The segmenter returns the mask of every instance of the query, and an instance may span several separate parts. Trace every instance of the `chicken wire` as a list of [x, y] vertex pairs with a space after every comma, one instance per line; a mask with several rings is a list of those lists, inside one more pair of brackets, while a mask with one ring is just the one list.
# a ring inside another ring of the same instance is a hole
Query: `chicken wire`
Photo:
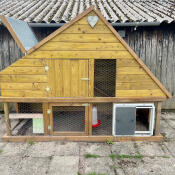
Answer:
[[96, 59], [94, 65], [94, 96], [97, 97], [115, 97], [115, 93], [116, 75], [116, 59]]
[[54, 106], [52, 107], [53, 113], [53, 131], [58, 132], [84, 132], [85, 130], [85, 107], [79, 106]]
[[[94, 104], [92, 105], [97, 107], [97, 119], [100, 120], [100, 126], [93, 128], [92, 129], [92, 135], [112, 135], [112, 113], [113, 107], [112, 103], [96, 103], [98, 104]], [[93, 113], [92, 116], [93, 118]]]
[[23, 136], [42, 135], [44, 134], [43, 131], [44, 128], [42, 114], [42, 104], [40, 103], [18, 103], [17, 105], [14, 103], [10, 103], [9, 106], [9, 115], [10, 121], [11, 135], [14, 136]]

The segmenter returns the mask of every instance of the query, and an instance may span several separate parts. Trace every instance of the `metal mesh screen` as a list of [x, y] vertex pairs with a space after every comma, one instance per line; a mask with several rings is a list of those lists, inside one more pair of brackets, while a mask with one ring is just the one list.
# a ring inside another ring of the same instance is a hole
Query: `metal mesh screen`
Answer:
[[54, 106], [53, 109], [53, 130], [57, 132], [81, 132], [85, 131], [85, 107], [79, 106], [70, 106], [72, 107], [66, 106]]
[[[112, 135], [112, 111], [113, 107], [112, 103], [97, 103], [99, 104], [95, 104], [93, 105], [97, 107], [97, 119], [100, 120], [101, 123], [100, 126], [96, 127], [97, 128], [92, 128], [92, 134], [95, 135]], [[93, 114], [92, 112], [92, 116], [93, 118]]]
[[[17, 105], [15, 104], [9, 104], [9, 116], [11, 128], [11, 135], [14, 136], [22, 136], [39, 135], [43, 135], [44, 133], [43, 115], [42, 112], [42, 104], [40, 103], [18, 103]], [[12, 109], [11, 106], [15, 106], [16, 106], [16, 110], [15, 112], [14, 107]]]
[[96, 59], [94, 65], [94, 96], [97, 97], [115, 97], [115, 93], [116, 71], [116, 59]]

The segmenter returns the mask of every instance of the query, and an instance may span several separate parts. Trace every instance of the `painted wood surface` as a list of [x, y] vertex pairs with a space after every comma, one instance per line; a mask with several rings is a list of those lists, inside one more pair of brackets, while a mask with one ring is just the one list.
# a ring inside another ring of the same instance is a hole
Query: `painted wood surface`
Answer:
[[[161, 59], [162, 58], [161, 54], [162, 50], [161, 45], [154, 44], [152, 43], [158, 42], [163, 43], [159, 41], [159, 36], [157, 31], [154, 31], [154, 33], [149, 32], [149, 36], [147, 37], [148, 33], [144, 34], [144, 31], [137, 31], [131, 32], [127, 31], [126, 40], [129, 44], [143, 60], [153, 72], [153, 73], [157, 74], [159, 79], [166, 79], [164, 85], [170, 84], [167, 75], [167, 73], [173, 82], [172, 72], [170, 71], [166, 72], [167, 68], [163, 70], [162, 66], [167, 64], [167, 61], [161, 62], [159, 60], [157, 65], [157, 58], [156, 61], [152, 58], [152, 54], [148, 55], [146, 49], [153, 51], [157, 46], [161, 52], [156, 51], [153, 54], [156, 58], [159, 54]], [[83, 26], [87, 25], [86, 24], [86, 20], [82, 21], [83, 22], [79, 22], [75, 28], [78, 26], [82, 27], [76, 34], [72, 35], [69, 31], [65, 32], [60, 35], [55, 37], [52, 42], [65, 43], [70, 43], [74, 42], [80, 43], [84, 43], [85, 48], [90, 47], [92, 50], [92, 46], [88, 46], [86, 42], [96, 43], [94, 45], [98, 43], [102, 43], [106, 44], [105, 48], [108, 48], [108, 45], [114, 43], [119, 43], [119, 41], [113, 37], [113, 34], [107, 32], [107, 30], [103, 27], [101, 30], [102, 33], [98, 34], [95, 38], [96, 33], [91, 32], [87, 33], [89, 29], [84, 32]], [[63, 54], [64, 50], [60, 52], [60, 58], [71, 58], [72, 55], [76, 58], [80, 58], [86, 55], [84, 58], [102, 58], [108, 56], [112, 57], [116, 56], [117, 60], [117, 65], [123, 67], [119, 73], [121, 78], [117, 79], [120, 80], [125, 76], [126, 79], [128, 76], [124, 74], [127, 70], [128, 67], [137, 67], [137, 63], [125, 52], [121, 54], [116, 54], [116, 51], [108, 51], [102, 52], [99, 47], [95, 46], [92, 51], [90, 50], [86, 51], [81, 50], [83, 47], [82, 45], [80, 51], [79, 50], [73, 51], [68, 51], [65, 55]], [[131, 90], [138, 90], [140, 82], [140, 90], [144, 90], [142, 84], [143, 78], [147, 80], [148, 78], [143, 76], [140, 71], [138, 74], [136, 71], [137, 79], [137, 83], [134, 84], [134, 75], [136, 74], [130, 74], [129, 77], [133, 77], [131, 80], [130, 84], [123, 79], [123, 82], [119, 81], [118, 88], [120, 88], [120, 92], [122, 95], [122, 85], [126, 82], [125, 86], [123, 86], [124, 90], [128, 88]], [[36, 58], [40, 58], [37, 60], [43, 60], [43, 58], [48, 58], [49, 55], [52, 58], [56, 57], [57, 51], [54, 51], [53, 54], [48, 54], [47, 53], [45, 57], [45, 52], [36, 54], [29, 56], [27, 60], [32, 60], [31, 63], [39, 67], [39, 63], [32, 63]], [[162, 36], [163, 40], [168, 40], [170, 36], [173, 42], [173, 35], [166, 35], [166, 34]], [[145, 89], [149, 86], [152, 91], [156, 85], [147, 83]], [[168, 89], [174, 90], [174, 85], [170, 85]], [[7, 76], [7, 82], [9, 76], [5, 75], [0, 79], [5, 79]], [[164, 47], [167, 48], [169, 47], [169, 44], [165, 44]], [[172, 57], [171, 60], [174, 58], [174, 54], [171, 54]], [[169, 103], [169, 107], [173, 105], [172, 103]], [[166, 54], [165, 57], [169, 57], [169, 54]], [[13, 80], [16, 75], [11, 77]], [[102, 25], [102, 22], [96, 25]], [[159, 66], [157, 70], [155, 65]], [[165, 71], [164, 75], [161, 71]], [[163, 52], [166, 52], [166, 49], [164, 49]], [[169, 64], [170, 67], [174, 66]], [[78, 48], [74, 47], [74, 50]], [[118, 61], [122, 59], [124, 61]], [[110, 56], [109, 52], [112, 54]], [[153, 62], [155, 64], [150, 64]], [[156, 88], [155, 90], [157, 95]], [[70, 30], [74, 30], [73, 28]], [[152, 36], [156, 35], [156, 37]], [[101, 36], [105, 36], [104, 38]], [[85, 39], [87, 40], [85, 43]], [[150, 47], [150, 45], [154, 47]], [[26, 63], [26, 65], [30, 63]], [[66, 48], [61, 48], [64, 49]], [[127, 64], [127, 69], [126, 67]], [[146, 55], [147, 54], [147, 58]]]

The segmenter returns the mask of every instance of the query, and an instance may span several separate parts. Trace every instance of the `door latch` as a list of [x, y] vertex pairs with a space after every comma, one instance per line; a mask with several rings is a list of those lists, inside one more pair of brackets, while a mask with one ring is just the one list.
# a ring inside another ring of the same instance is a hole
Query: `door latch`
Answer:
[[91, 79], [87, 78], [81, 78], [81, 80], [89, 81]]

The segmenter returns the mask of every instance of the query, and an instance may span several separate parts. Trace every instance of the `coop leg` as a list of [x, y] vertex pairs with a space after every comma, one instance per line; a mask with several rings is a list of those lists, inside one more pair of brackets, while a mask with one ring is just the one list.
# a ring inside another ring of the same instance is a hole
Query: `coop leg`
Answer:
[[94, 105], [90, 104], [89, 109], [89, 135], [92, 135], [92, 110], [93, 106]]
[[9, 114], [8, 103], [4, 103], [4, 107], [5, 119], [6, 125], [7, 135], [10, 136], [11, 134], [11, 122], [10, 124]]
[[157, 102], [156, 108], [156, 112], [155, 125], [155, 135], [159, 135], [160, 133], [160, 123], [161, 109], [161, 105], [162, 103], [161, 102]]

